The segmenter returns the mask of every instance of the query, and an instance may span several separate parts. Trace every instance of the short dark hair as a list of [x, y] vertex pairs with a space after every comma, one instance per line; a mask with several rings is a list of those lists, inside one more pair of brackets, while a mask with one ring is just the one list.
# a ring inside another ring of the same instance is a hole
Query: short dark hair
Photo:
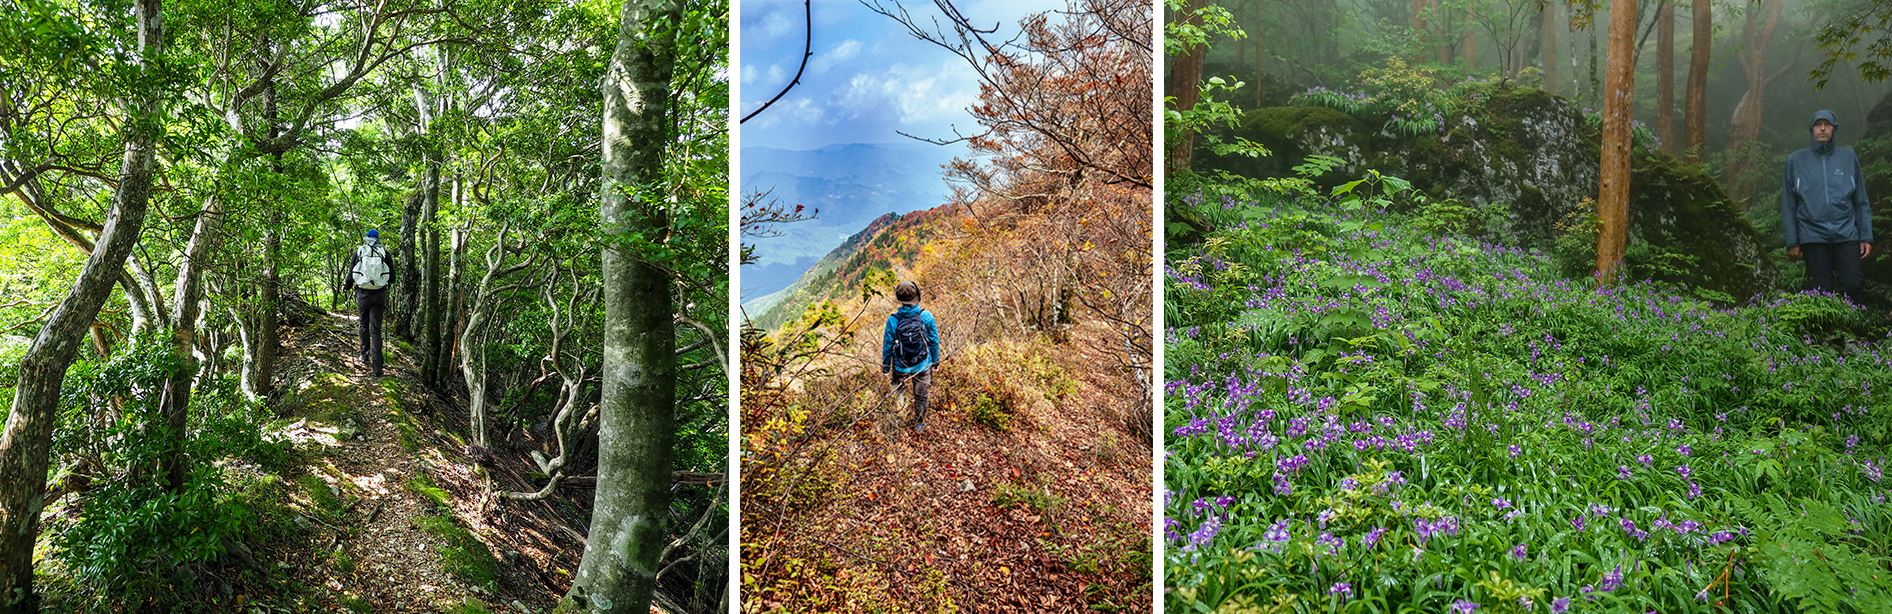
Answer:
[[914, 302], [919, 300], [921, 294], [920, 289], [917, 284], [911, 281], [901, 281], [896, 285], [895, 292], [896, 299], [902, 302]]

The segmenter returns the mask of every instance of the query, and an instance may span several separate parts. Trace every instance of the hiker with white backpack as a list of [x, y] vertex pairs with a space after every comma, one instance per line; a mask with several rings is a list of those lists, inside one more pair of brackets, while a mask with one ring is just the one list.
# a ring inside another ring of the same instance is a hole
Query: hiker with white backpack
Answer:
[[931, 384], [933, 367], [940, 361], [938, 331], [934, 316], [928, 311], [920, 307], [921, 293], [917, 284], [911, 281], [900, 281], [895, 288], [895, 297], [902, 306], [888, 318], [883, 339], [883, 372], [891, 375], [892, 389], [896, 396], [902, 393], [902, 387], [911, 383], [915, 414], [914, 433], [922, 433], [926, 425], [929, 389]]
[[347, 270], [346, 286], [354, 289], [358, 308], [358, 333], [361, 347], [358, 357], [365, 366], [370, 368], [374, 377], [383, 376], [382, 325], [387, 309], [387, 289], [395, 280], [394, 259], [379, 239], [377, 230], [371, 229], [366, 232], [363, 244], [354, 249]]

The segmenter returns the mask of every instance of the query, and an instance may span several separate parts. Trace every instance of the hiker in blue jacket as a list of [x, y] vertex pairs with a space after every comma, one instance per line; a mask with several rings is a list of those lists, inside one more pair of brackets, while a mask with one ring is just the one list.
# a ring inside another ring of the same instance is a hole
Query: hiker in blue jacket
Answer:
[[[1788, 258], [1796, 260], [1805, 258], [1810, 283], [1818, 290], [1841, 293], [1857, 303], [1862, 277], [1862, 260], [1870, 254], [1873, 240], [1869, 202], [1859, 161], [1851, 148], [1834, 145], [1837, 117], [1831, 110], [1819, 110], [1809, 123], [1813, 145], [1790, 155], [1787, 162], [1781, 200], [1782, 222]], [[1831, 279], [1836, 274], [1838, 278], [1837, 289]]]
[[361, 351], [357, 356], [365, 366], [370, 368], [374, 377], [383, 376], [382, 325], [387, 309], [387, 289], [395, 279], [393, 255], [380, 243], [377, 230], [371, 229], [366, 232], [363, 244], [354, 249], [345, 272], [344, 286], [354, 289], [358, 308], [358, 333]]
[[933, 368], [939, 361], [938, 331], [934, 317], [930, 312], [919, 307], [921, 296], [920, 288], [913, 281], [902, 281], [895, 286], [895, 298], [902, 304], [897, 312], [889, 316], [885, 328], [883, 343], [882, 372], [891, 375], [892, 389], [897, 398], [903, 385], [911, 383], [916, 414], [914, 432], [922, 433], [926, 425], [928, 398]]

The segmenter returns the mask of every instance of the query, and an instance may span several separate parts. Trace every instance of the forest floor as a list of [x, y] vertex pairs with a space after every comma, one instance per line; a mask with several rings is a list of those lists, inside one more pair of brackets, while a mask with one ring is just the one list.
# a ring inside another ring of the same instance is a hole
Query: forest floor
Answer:
[[[907, 401], [888, 403], [889, 385], [877, 370], [810, 385], [800, 402], [816, 406], [815, 398], [839, 399], [845, 410], [808, 418], [810, 435], [799, 454], [818, 459], [804, 476], [784, 467], [771, 491], [793, 493], [768, 505], [744, 506], [744, 552], [770, 552], [768, 559], [745, 563], [745, 611], [808, 611], [1039, 612], [1144, 611], [1150, 609], [1150, 451], [1118, 427], [1106, 408], [1126, 403], [1097, 366], [1105, 361], [1075, 340], [1054, 347], [1044, 340], [984, 344], [949, 359], [936, 373], [931, 394], [933, 410], [924, 432], [914, 433]], [[986, 393], [997, 394], [1000, 379], [1023, 388], [1002, 411], [976, 400]]]
[[[587, 512], [557, 498], [542, 502], [500, 502], [485, 496], [485, 474], [503, 482], [519, 482], [523, 467], [502, 466], [489, 469], [474, 466], [461, 435], [467, 422], [449, 404], [424, 390], [411, 350], [388, 336], [386, 377], [374, 379], [354, 355], [357, 348], [353, 317], [325, 313], [313, 325], [286, 331], [280, 385], [283, 396], [275, 409], [287, 422], [283, 434], [296, 442], [308, 462], [297, 475], [284, 475], [301, 539], [275, 545], [267, 555], [308, 592], [297, 597], [296, 611], [354, 611], [354, 612], [547, 612], [570, 584], [585, 544], [581, 524]], [[525, 483], [502, 483], [503, 488], [527, 488]]]

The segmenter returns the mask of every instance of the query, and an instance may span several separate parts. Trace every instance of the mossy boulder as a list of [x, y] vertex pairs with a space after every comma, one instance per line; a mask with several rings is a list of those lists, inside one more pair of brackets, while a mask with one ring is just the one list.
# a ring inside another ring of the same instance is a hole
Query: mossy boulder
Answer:
[[[1876, 240], [1892, 231], [1892, 205], [1885, 204], [1892, 195], [1892, 94], [1876, 105], [1869, 116], [1865, 138], [1853, 146], [1866, 176], [1867, 195], [1873, 199], [1873, 226]], [[1881, 308], [1892, 307], [1892, 257], [1886, 256], [1882, 250], [1892, 245], [1880, 238], [1874, 245], [1874, 252], [1861, 264], [1864, 281], [1861, 299], [1868, 304]], [[1844, 143], [1844, 136], [1835, 139]]]
[[[1600, 137], [1571, 101], [1537, 89], [1500, 84], [1468, 93], [1438, 131], [1407, 135], [1390, 130], [1383, 118], [1365, 119], [1324, 107], [1272, 107], [1248, 112], [1234, 133], [1267, 146], [1274, 155], [1264, 158], [1218, 157], [1205, 148], [1196, 151], [1197, 166], [1257, 178], [1293, 176], [1291, 168], [1313, 154], [1343, 159], [1346, 163], [1317, 182], [1330, 185], [1360, 177], [1369, 169], [1406, 179], [1434, 198], [1455, 198], [1472, 208], [1483, 220], [1482, 235], [1523, 248], [1553, 251], [1560, 237], [1592, 213], [1600, 174]], [[1775, 275], [1749, 222], [1712, 177], [1665, 154], [1640, 152], [1634, 157], [1628, 266], [1643, 276], [1712, 291], [1736, 299], [1745, 299], [1770, 286]]]

